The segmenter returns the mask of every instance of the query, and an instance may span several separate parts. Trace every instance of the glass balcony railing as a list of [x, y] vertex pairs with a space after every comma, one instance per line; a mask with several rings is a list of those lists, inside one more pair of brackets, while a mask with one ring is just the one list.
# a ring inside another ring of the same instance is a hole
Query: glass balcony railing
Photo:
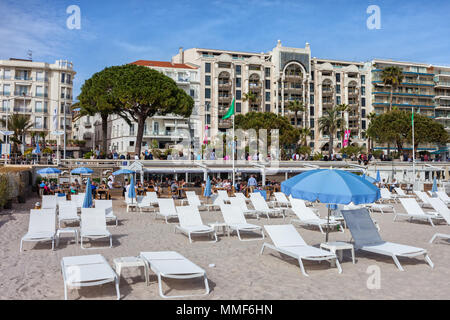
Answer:
[[18, 76], [16, 76], [15, 79], [16, 80], [28, 81], [32, 81], [33, 79], [32, 77]]
[[48, 93], [36, 93], [35, 97], [43, 97], [47, 98], [48, 97]]
[[14, 107], [13, 111], [19, 113], [31, 113], [32, 111], [33, 110], [29, 107]]

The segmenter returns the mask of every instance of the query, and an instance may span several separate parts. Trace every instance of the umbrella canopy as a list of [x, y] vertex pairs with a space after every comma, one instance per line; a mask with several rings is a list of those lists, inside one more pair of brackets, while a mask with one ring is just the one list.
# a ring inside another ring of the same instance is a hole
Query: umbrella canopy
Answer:
[[128, 198], [132, 199], [136, 198], [136, 192], [135, 187], [134, 178], [135, 177], [131, 176], [130, 185], [128, 191]]
[[211, 188], [211, 181], [208, 175], [204, 191], [204, 194], [202, 194], [206, 197], [210, 197], [212, 193]]
[[134, 174], [136, 172], [131, 170], [125, 169], [121, 169], [119, 170], [118, 170], [112, 173], [112, 175], [130, 174]]
[[364, 173], [362, 177], [362, 178], [373, 184], [377, 182], [377, 180], [367, 175], [367, 177]]
[[92, 206], [92, 189], [90, 179], [89, 177], [86, 184], [85, 197], [83, 203], [82, 208], [91, 208]]
[[53, 168], [49, 167], [47, 168], [41, 169], [36, 172], [41, 175], [53, 174], [57, 174], [61, 173], [61, 170], [60, 170], [56, 168]]
[[37, 143], [36, 148], [31, 152], [35, 154], [40, 154], [41, 153], [39, 143]]
[[437, 192], [438, 190], [437, 185], [437, 181], [435, 176], [434, 178], [432, 188], [432, 192]]
[[69, 173], [74, 174], [92, 174], [93, 172], [93, 170], [89, 168], [84, 167], [80, 167], [75, 169], [74, 169]]
[[381, 179], [379, 170], [377, 170], [376, 181], [377, 182], [381, 182]]
[[352, 202], [357, 205], [358, 204], [372, 203], [380, 198], [380, 190], [368, 181], [352, 173], [343, 170], [323, 169], [318, 169], [302, 173], [287, 180], [281, 183], [281, 191], [287, 195], [292, 195], [293, 198], [297, 198], [313, 202], [317, 200], [323, 203], [334, 204], [348, 204]]

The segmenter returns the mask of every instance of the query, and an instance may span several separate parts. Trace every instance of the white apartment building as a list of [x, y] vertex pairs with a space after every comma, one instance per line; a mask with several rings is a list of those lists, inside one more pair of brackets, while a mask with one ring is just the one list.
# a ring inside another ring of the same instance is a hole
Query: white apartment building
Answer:
[[[0, 117], [5, 120], [13, 113], [19, 113], [29, 116], [32, 124], [29, 132], [45, 132], [47, 140], [55, 140], [59, 137], [51, 133], [57, 131], [63, 131], [67, 133], [66, 139], [70, 139], [72, 127], [72, 117], [71, 108], [73, 96], [72, 95], [73, 80], [76, 73], [73, 69], [73, 64], [65, 60], [58, 60], [52, 64], [30, 60], [16, 59], [12, 58], [8, 60], [0, 60]], [[31, 134], [27, 134], [25, 140], [27, 147], [31, 147]], [[5, 131], [6, 127], [0, 123], [0, 127]], [[61, 143], [63, 143], [64, 136], [60, 136]]]
[[[193, 143], [192, 147], [199, 147], [201, 140], [202, 125], [199, 107], [200, 79], [198, 68], [185, 64], [180, 64], [163, 61], [138, 60], [131, 64], [145, 66], [161, 72], [175, 81], [178, 87], [182, 89], [194, 99], [194, 107], [190, 118], [185, 118], [174, 114], [162, 115], [155, 115], [154, 117], [148, 118], [145, 124], [142, 145], [142, 151], [153, 148], [151, 147], [155, 140], [158, 148], [167, 148], [175, 145], [181, 142], [190, 135], [193, 139]], [[115, 150], [120, 154], [134, 153], [136, 140], [137, 128], [137, 123], [133, 122], [131, 126], [122, 118], [117, 115], [111, 115], [108, 119], [108, 135], [106, 138], [108, 142], [108, 149], [111, 151]], [[80, 140], [86, 140], [86, 146], [93, 149], [101, 147], [103, 139], [101, 125], [101, 120], [99, 116], [87, 117], [86, 116], [76, 121], [74, 126], [76, 131], [74, 138]]]

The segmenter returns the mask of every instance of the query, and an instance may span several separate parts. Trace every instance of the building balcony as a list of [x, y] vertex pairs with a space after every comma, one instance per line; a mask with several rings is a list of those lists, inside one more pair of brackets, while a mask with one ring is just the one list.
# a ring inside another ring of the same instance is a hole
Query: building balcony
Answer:
[[31, 77], [15, 76], [15, 80], [28, 81], [33, 81], [33, 78]]
[[[432, 95], [426, 94], [413, 93], [409, 93], [395, 92], [394, 91], [393, 96], [413, 96], [429, 98], [433, 98], [436, 96]], [[390, 95], [390, 92], [380, 91], [377, 91], [373, 92], [373, 95]]]
[[323, 89], [322, 92], [322, 96], [329, 96], [333, 95], [333, 90], [329, 89]]
[[48, 82], [48, 78], [36, 78], [36, 81], [39, 82]]
[[20, 113], [32, 113], [32, 108], [30, 107], [14, 107], [13, 110], [13, 112]]
[[35, 97], [42, 97], [47, 98], [48, 97], [48, 93], [36, 93]]
[[31, 99], [32, 97], [30, 93], [28, 92], [15, 91], [14, 94], [15, 95], [17, 99]]
[[6, 96], [10, 96], [11, 94], [11, 92], [7, 91], [3, 91], [2, 93], [0, 90], [0, 95]]
[[89, 121], [85, 121], [84, 123], [83, 121], [83, 125], [85, 128], [89, 128], [92, 127], [92, 123]]
[[[410, 107], [408, 108], [415, 107], [433, 108], [436, 106], [431, 104], [429, 105], [409, 104], [403, 104], [393, 103], [393, 106], [402, 107]], [[389, 102], [380, 102], [376, 101], [372, 104], [375, 106], [388, 106], [390, 105]]]
[[438, 81], [435, 85], [435, 87], [440, 88], [450, 88], [450, 82], [444, 81]]
[[219, 102], [231, 102], [232, 97], [230, 96], [219, 96], [218, 99]]
[[219, 82], [218, 85], [218, 87], [223, 89], [224, 88], [229, 88], [227, 89], [231, 88], [232, 84], [231, 82]]
[[232, 126], [232, 121], [228, 119], [224, 120], [219, 120], [218, 125], [219, 128], [228, 128]]
[[302, 79], [302, 74], [294, 73], [286, 73], [285, 75], [285, 79]]

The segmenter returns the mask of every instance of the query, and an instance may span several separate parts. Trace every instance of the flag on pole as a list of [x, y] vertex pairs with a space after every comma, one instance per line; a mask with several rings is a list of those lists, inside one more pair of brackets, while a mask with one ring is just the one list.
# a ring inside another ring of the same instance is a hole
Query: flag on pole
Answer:
[[411, 116], [412, 125], [414, 125], [414, 108], [412, 108], [412, 118]]
[[227, 114], [223, 116], [222, 120], [223, 120], [230, 118], [233, 114], [234, 116], [235, 108], [235, 98], [233, 98], [232, 102], [229, 108]]

